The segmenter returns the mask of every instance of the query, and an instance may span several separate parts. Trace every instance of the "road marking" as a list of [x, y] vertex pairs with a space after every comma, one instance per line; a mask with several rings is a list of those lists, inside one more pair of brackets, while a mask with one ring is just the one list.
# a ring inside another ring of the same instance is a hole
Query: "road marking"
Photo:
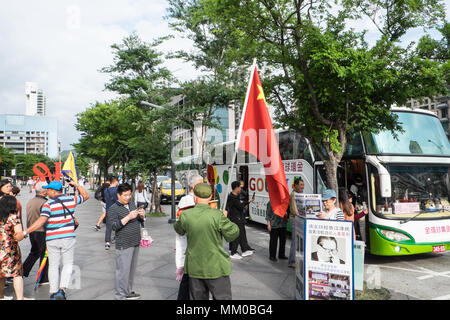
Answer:
[[442, 296], [440, 297], [432, 298], [432, 300], [450, 300], [450, 294], [448, 295]]
[[434, 277], [438, 277], [440, 276], [450, 278], [450, 271], [440, 272], [435, 272], [431, 270], [422, 267], [418, 267], [421, 269], [412, 269], [389, 266], [375, 265], [374, 266], [382, 268], [386, 268], [404, 271], [420, 273], [426, 274], [425, 275], [415, 278], [419, 280], [424, 280], [429, 279]]

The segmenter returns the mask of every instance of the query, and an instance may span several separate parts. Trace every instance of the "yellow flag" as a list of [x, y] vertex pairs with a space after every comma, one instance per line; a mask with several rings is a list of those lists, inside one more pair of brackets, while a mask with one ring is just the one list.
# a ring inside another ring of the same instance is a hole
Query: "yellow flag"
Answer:
[[76, 183], [78, 184], [78, 181], [77, 170], [74, 156], [72, 151], [71, 151], [68, 157], [63, 166], [62, 171], [63, 175], [64, 175], [72, 180]]

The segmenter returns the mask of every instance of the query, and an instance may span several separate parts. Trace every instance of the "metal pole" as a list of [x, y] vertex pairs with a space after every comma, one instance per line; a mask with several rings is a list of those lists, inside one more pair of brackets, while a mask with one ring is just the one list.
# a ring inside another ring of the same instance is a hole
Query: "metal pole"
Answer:
[[[176, 222], [175, 201], [175, 196], [176, 198], [175, 191], [175, 165], [171, 156], [171, 217], [168, 221], [168, 223], [172, 223]], [[174, 146], [173, 141], [173, 137], [174, 125], [172, 122], [171, 129], [171, 137], [170, 144], [171, 148], [170, 151], [172, 152]]]

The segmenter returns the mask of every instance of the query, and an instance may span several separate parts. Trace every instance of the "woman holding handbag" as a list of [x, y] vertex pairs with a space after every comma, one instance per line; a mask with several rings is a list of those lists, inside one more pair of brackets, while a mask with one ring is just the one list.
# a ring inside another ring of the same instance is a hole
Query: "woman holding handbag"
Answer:
[[135, 192], [135, 203], [137, 208], [138, 208], [142, 207], [145, 211], [146, 210], [150, 202], [148, 198], [147, 193], [145, 189], [145, 185], [144, 182], [140, 181], [138, 183], [137, 189]]

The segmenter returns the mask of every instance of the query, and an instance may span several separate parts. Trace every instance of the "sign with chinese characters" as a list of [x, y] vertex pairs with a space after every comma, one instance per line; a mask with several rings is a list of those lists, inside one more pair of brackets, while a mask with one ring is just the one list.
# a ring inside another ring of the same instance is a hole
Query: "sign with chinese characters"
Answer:
[[314, 219], [306, 219], [304, 223], [304, 280], [304, 298], [307, 300], [354, 300], [354, 279], [353, 246], [353, 223], [348, 221], [324, 220]]
[[297, 160], [287, 160], [283, 161], [283, 164], [285, 173], [289, 173], [287, 172], [294, 173], [299, 173], [303, 172], [304, 163], [303, 162], [304, 160], [299, 159]]

